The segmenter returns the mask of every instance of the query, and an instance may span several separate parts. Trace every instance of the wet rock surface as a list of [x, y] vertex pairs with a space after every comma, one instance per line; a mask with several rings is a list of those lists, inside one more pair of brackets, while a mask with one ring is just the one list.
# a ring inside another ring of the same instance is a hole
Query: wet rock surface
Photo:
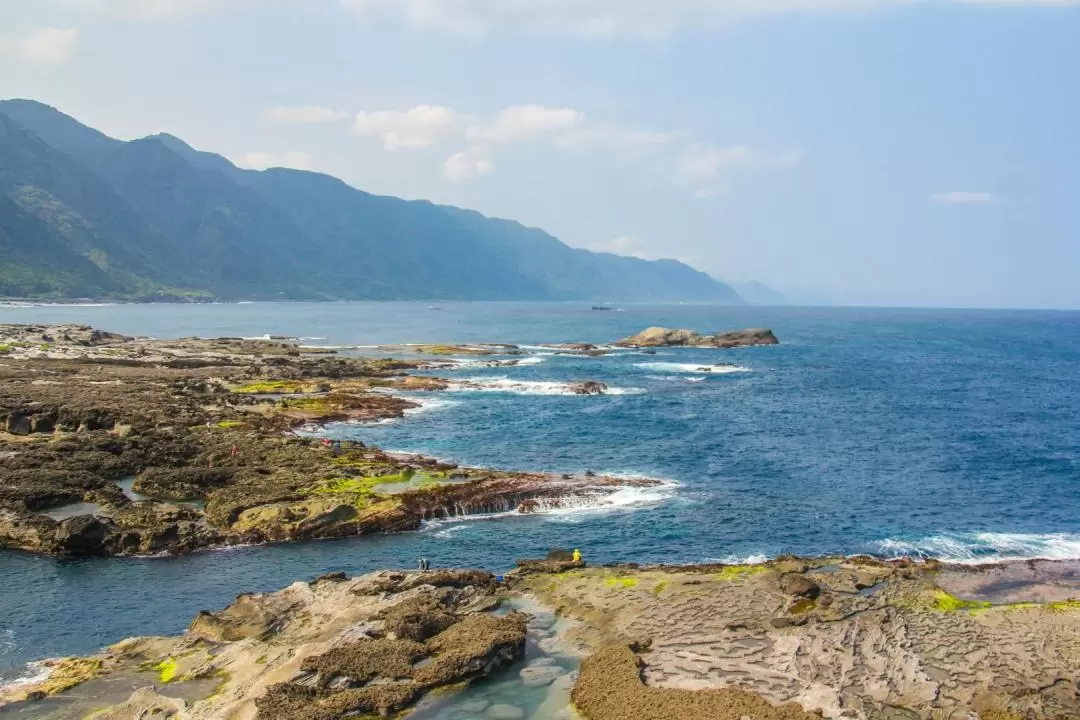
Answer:
[[[393, 455], [352, 442], [330, 445], [292, 433], [295, 428], [337, 421], [370, 421], [399, 417], [415, 403], [391, 393], [396, 390], [443, 390], [447, 381], [404, 373], [427, 362], [337, 357], [322, 351], [311, 352], [287, 341], [230, 339], [161, 341], [117, 335], [81, 326], [5, 326], [0, 326], [0, 337], [13, 350], [0, 358], [0, 546], [60, 555], [102, 555], [184, 553], [212, 546], [354, 536], [416, 529], [425, 519], [557, 507], [561, 501], [602, 497], [637, 481], [589, 476], [557, 476], [461, 468], [424, 457]], [[477, 345], [476, 354], [507, 353], [515, 348]], [[601, 383], [582, 383], [583, 394], [604, 393]], [[117, 483], [132, 480], [127, 492]]]

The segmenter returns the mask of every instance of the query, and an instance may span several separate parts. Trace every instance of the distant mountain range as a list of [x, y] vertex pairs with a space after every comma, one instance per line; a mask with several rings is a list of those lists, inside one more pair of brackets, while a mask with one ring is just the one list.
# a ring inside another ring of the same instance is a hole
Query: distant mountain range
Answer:
[[279, 168], [262, 171], [239, 169], [222, 156], [195, 150], [173, 135], [161, 134], [127, 142], [113, 139], [46, 105], [30, 100], [0, 101], [0, 297], [55, 299], [84, 298], [125, 300], [370, 299], [653, 301], [705, 301], [734, 304], [744, 302], [735, 289], [674, 259], [651, 261], [572, 248], [541, 230], [462, 209], [368, 194], [324, 174]]
[[758, 281], [748, 281], [750, 282], [733, 283], [732, 286], [745, 301], [753, 305], [775, 305], [779, 306], [795, 304], [786, 296], [780, 292]]

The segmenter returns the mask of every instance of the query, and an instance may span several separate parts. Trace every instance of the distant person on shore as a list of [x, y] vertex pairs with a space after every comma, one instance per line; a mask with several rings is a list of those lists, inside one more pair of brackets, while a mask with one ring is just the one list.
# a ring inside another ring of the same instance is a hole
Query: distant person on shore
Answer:
[[582, 556], [579, 549], [575, 548], [572, 554], [572, 558], [573, 562], [578, 563], [582, 561]]

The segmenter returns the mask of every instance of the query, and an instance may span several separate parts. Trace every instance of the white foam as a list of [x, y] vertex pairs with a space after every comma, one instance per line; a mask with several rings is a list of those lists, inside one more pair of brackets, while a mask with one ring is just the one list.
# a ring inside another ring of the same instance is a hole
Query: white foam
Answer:
[[440, 529], [441, 523], [428, 523], [428, 528], [434, 531], [432, 536], [441, 539], [452, 539], [456, 533], [471, 526], [465, 523], [457, 523], [451, 524], [447, 527]]
[[457, 405], [457, 401], [438, 398], [433, 398], [429, 396], [417, 396], [409, 395], [407, 399], [418, 404], [417, 407], [408, 408], [403, 411], [405, 415], [412, 415], [430, 412], [445, 409]]
[[[453, 392], [490, 392], [523, 395], [576, 396], [575, 387], [578, 383], [559, 381], [535, 381], [515, 380], [502, 376], [489, 378], [481, 377], [462, 378], [460, 382], [450, 384], [446, 391]], [[607, 395], [629, 395], [646, 393], [645, 389], [608, 387], [606, 391]]]
[[[661, 503], [673, 497], [677, 491], [678, 483], [663, 478], [658, 485], [645, 487], [625, 486], [613, 491], [599, 486], [579, 488], [571, 495], [554, 498], [538, 498], [532, 501], [532, 511], [520, 514], [515, 507], [499, 512], [458, 515], [425, 521], [424, 529], [469, 521], [532, 517], [543, 517], [558, 521], [572, 521], [581, 516], [631, 511]], [[641, 476], [626, 476], [607, 474], [607, 477], [643, 478]], [[436, 536], [445, 537], [436, 532]]]
[[888, 557], [933, 558], [952, 563], [975, 564], [1032, 559], [1046, 559], [1057, 560], [1080, 559], [1080, 535], [1063, 533], [1036, 534], [979, 532], [975, 533], [940, 534], [913, 541], [886, 539], [875, 543], [880, 553]]
[[297, 346], [300, 349], [325, 350], [348, 350], [361, 348], [366, 346], [352, 345], [337, 345], [315, 344], [301, 344]]
[[751, 554], [746, 556], [729, 555], [719, 559], [709, 559], [704, 562], [711, 564], [715, 563], [727, 565], [756, 565], [765, 563], [771, 560], [769, 556], [762, 554]]
[[497, 368], [536, 365], [544, 362], [546, 358], [531, 356], [511, 359], [443, 358], [425, 363], [425, 366], [442, 369]]
[[5, 683], [0, 684], [0, 690], [5, 690], [32, 685], [43, 682], [49, 678], [54, 669], [41, 661], [36, 661], [27, 663], [22, 674]]
[[709, 364], [654, 362], [636, 363], [634, 367], [660, 372], [674, 373], [711, 374], [709, 375], [753, 372], [748, 368], [736, 365], [722, 364], [715, 365]]

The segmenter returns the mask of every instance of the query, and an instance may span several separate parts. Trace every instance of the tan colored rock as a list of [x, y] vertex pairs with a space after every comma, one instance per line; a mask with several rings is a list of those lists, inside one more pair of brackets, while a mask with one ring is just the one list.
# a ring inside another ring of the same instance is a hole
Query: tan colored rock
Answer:
[[758, 345], [773, 345], [779, 342], [770, 329], [750, 329], [718, 333], [711, 335], [703, 335], [688, 329], [672, 329], [660, 327], [651, 327], [637, 334], [616, 342], [617, 346], [643, 348], [677, 346], [728, 348]]

